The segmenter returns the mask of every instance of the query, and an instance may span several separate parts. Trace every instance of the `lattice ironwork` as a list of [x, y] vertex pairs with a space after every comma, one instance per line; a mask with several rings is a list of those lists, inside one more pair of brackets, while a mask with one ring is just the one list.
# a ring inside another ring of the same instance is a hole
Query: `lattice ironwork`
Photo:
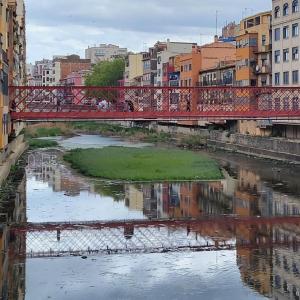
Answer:
[[212, 239], [207, 237], [203, 237], [194, 232], [187, 232], [187, 228], [180, 228], [158, 227], [151, 226], [142, 228], [126, 227], [99, 229], [88, 229], [57, 231], [27, 232], [26, 241], [27, 257], [34, 257], [76, 255], [109, 254], [134, 253], [172, 252], [192, 250], [203, 251], [234, 249], [235, 245], [235, 240], [224, 241], [217, 243]]
[[25, 120], [52, 119], [89, 119], [126, 120], [188, 120], [209, 119], [266, 119], [270, 118], [291, 119], [300, 119], [300, 88], [248, 87], [178, 87], [174, 88], [168, 87], [10, 87], [10, 100], [13, 119]]
[[14, 237], [26, 237], [26, 257], [44, 257], [82, 255], [107, 254], [168, 252], [187, 251], [207, 251], [230, 250], [238, 248], [267, 248], [276, 245], [288, 247], [300, 246], [300, 236], [282, 239], [272, 233], [278, 228], [287, 227], [300, 228], [300, 217], [248, 218], [220, 217], [218, 218], [204, 218], [200, 220], [189, 220], [177, 221], [171, 220], [151, 221], [143, 220], [139, 221], [111, 222], [47, 223], [37, 224], [29, 224], [21, 226], [14, 226], [9, 230]]

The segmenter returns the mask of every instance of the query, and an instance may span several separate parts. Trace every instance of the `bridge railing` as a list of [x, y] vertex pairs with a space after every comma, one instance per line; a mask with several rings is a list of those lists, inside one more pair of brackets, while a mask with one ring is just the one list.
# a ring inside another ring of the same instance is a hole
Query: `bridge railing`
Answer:
[[13, 119], [43, 119], [47, 118], [56, 119], [131, 119], [160, 119], [182, 119], [215, 118], [231, 119], [236, 118], [264, 118], [300, 118], [300, 88], [260, 87], [142, 87], [85, 87], [71, 86], [37, 87], [25, 86], [21, 87], [10, 87], [10, 101]]

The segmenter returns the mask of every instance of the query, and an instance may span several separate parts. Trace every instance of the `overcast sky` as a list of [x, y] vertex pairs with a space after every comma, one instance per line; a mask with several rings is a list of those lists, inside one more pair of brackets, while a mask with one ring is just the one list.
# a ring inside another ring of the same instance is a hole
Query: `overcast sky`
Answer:
[[219, 29], [227, 22], [238, 21], [242, 18], [260, 11], [271, 10], [271, 0], [233, 0], [229, 1], [219, 0], [101, 0], [25, 0], [27, 12], [27, 31], [28, 63], [44, 58], [50, 58], [54, 55], [77, 54], [84, 56], [84, 50], [87, 46], [102, 43], [113, 43], [127, 48], [132, 51], [141, 51], [152, 45], [159, 40], [163, 41], [169, 38], [173, 41], [189, 41], [201, 44], [212, 40], [216, 30], [216, 10], [218, 10]]

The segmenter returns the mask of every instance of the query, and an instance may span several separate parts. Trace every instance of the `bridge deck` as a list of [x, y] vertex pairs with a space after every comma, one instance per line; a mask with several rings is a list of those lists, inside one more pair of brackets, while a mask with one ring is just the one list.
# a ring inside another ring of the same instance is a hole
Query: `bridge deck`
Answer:
[[178, 87], [174, 88], [166, 87], [67, 87], [10, 87], [10, 100], [13, 119], [26, 121], [43, 120], [137, 120], [160, 120], [164, 121], [193, 120], [209, 120], [207, 121], [250, 119], [267, 119], [300, 120], [300, 88], [283, 88], [265, 87], [261, 88], [245, 87]]

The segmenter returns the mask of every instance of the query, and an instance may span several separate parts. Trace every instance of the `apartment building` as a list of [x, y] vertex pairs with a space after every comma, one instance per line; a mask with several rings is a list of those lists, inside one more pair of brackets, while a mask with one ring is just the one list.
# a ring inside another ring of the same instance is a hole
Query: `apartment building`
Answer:
[[192, 48], [198, 44], [194, 43], [174, 42], [172, 42], [168, 39], [166, 43], [166, 47], [161, 51], [157, 53], [157, 76], [156, 85], [159, 86], [168, 86], [167, 73], [168, 73], [169, 61], [170, 57], [181, 54], [190, 53], [192, 52]]
[[[299, 0], [272, 0], [272, 10], [273, 16], [272, 20], [273, 34], [273, 62], [272, 66], [273, 78], [273, 86], [299, 86], [299, 75], [300, 65], [299, 56], [300, 38], [299, 33], [300, 19]], [[283, 137], [300, 139], [300, 123], [295, 120], [289, 122], [282, 120], [273, 120], [273, 126]], [[280, 105], [284, 106], [286, 104], [283, 103]], [[291, 105], [297, 105], [297, 101], [296, 103]]]
[[299, 0], [272, 0], [273, 10], [273, 23], [272, 21], [273, 29], [273, 86], [299, 86], [299, 72], [300, 68], [299, 53], [300, 42], [299, 29], [300, 21]]
[[4, 149], [8, 143], [8, 129], [9, 125], [8, 120], [9, 107], [8, 92], [8, 80], [9, 68], [7, 52], [8, 48], [8, 21], [6, 15], [8, 7], [7, 0], [4, 0], [0, 6], [0, 152]]
[[266, 86], [272, 84], [272, 38], [271, 25], [272, 13], [268, 11], [251, 16], [241, 20], [239, 28], [237, 31], [236, 44], [237, 49], [236, 52], [236, 80], [238, 86]]
[[127, 48], [122, 48], [116, 45], [110, 44], [101, 44], [98, 46], [94, 46], [90, 47], [90, 45], [85, 51], [85, 58], [91, 60], [92, 65], [99, 63], [97, 62], [105, 61], [109, 61], [120, 57], [125, 58], [128, 53], [128, 52]]
[[8, 49], [9, 71], [9, 85], [26, 85], [26, 47], [25, 24], [25, 9], [24, 0], [8, 0], [7, 2], [8, 36]]
[[54, 58], [53, 62], [52, 71], [54, 78], [54, 85], [60, 85], [61, 80], [65, 79], [68, 75], [74, 72], [84, 71], [88, 71], [91, 70], [91, 60], [89, 59], [83, 59], [79, 57], [81, 56], [75, 55], [69, 55], [71, 56], [62, 57], [58, 57]]
[[201, 70], [199, 74], [199, 86], [234, 86], [236, 81], [236, 60], [230, 60], [228, 61], [222, 61], [219, 63], [214, 67], [206, 69]]
[[31, 77], [33, 77], [31, 81], [33, 86], [59, 86], [64, 79], [70, 74], [74, 72], [87, 71], [91, 71], [91, 63], [89, 59], [82, 59], [77, 55], [72, 55], [68, 56], [54, 56], [53, 59], [54, 60], [44, 59], [40, 61], [36, 61], [33, 67], [33, 73]]
[[138, 53], [136, 54], [130, 54], [126, 57], [125, 62], [124, 82], [124, 86], [133, 86], [140, 85], [141, 78], [143, 75], [143, 53]]
[[8, 87], [10, 84], [17, 85], [22, 85], [26, 84], [26, 51], [25, 28], [25, 8], [23, 0], [4, 0], [0, 2], [0, 154], [7, 148], [9, 137], [12, 131], [9, 113], [10, 109], [9, 104], [8, 91]]
[[143, 74], [142, 85], [145, 86], [156, 86], [157, 84], [157, 73], [158, 75], [157, 67], [158, 63], [157, 65], [158, 54], [166, 49], [167, 45], [165, 42], [160, 42], [158, 41], [153, 47], [149, 48], [149, 51], [143, 54]]
[[235, 44], [219, 41], [218, 42], [217, 37], [213, 43], [201, 46], [193, 46], [192, 53], [180, 55], [180, 82], [182, 87], [189, 87], [198, 85], [199, 79], [199, 75], [200, 71], [215, 67], [219, 63], [226, 60], [230, 61], [235, 60], [236, 54], [236, 49]]

